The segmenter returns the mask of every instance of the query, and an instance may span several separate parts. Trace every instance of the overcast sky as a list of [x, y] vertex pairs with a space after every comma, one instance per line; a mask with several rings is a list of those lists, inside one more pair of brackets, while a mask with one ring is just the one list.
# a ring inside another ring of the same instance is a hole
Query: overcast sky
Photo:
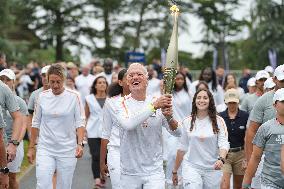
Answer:
[[[192, 53], [194, 57], [199, 57], [203, 55], [203, 54], [206, 50], [204, 45], [194, 43], [194, 41], [199, 41], [202, 37], [202, 35], [200, 35], [203, 23], [200, 19], [193, 15], [189, 15], [186, 17], [188, 17], [190, 25], [187, 33], [184, 33], [179, 35], [179, 50], [187, 51]], [[234, 13], [234, 17], [240, 19], [248, 16], [250, 8], [252, 5], [253, 0], [240, 0], [241, 4], [241, 6], [237, 9], [236, 9]], [[82, 50], [80, 57], [81, 61], [83, 64], [87, 64], [92, 60], [92, 56], [90, 52], [86, 50]], [[248, 33], [245, 29], [234, 38], [238, 39], [246, 38], [248, 37]], [[74, 52], [77, 51], [73, 48], [70, 50]]]

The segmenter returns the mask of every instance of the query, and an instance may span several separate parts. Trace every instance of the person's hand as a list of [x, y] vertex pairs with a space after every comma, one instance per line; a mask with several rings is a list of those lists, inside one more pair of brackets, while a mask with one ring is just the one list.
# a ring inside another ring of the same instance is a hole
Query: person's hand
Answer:
[[6, 151], [7, 151], [8, 159], [7, 157], [8, 162], [11, 162], [15, 159], [17, 150], [17, 146], [13, 145], [15, 144], [9, 143], [9, 146], [8, 144]]
[[8, 189], [9, 187], [9, 178], [8, 174], [6, 174], [0, 173], [0, 188], [3, 189]]
[[29, 147], [28, 150], [27, 155], [29, 163], [32, 164], [34, 163], [36, 151], [35, 153], [35, 147]]
[[163, 95], [157, 99], [153, 104], [153, 105], [156, 110], [162, 108], [170, 108], [172, 105], [172, 96], [170, 95]]
[[106, 179], [107, 175], [109, 172], [108, 167], [105, 163], [101, 163], [100, 165], [100, 169], [101, 179], [102, 183], [104, 183]]
[[172, 181], [174, 186], [177, 186], [178, 184], [178, 177], [177, 173], [173, 174], [172, 175]]
[[162, 112], [163, 114], [167, 119], [172, 117], [173, 115], [173, 113], [172, 108], [162, 108]]
[[223, 164], [224, 163], [220, 160], [217, 160], [214, 165], [214, 169], [216, 170], [220, 170], [222, 168]]
[[81, 145], [77, 145], [77, 146], [75, 154], [76, 159], [77, 158], [81, 158], [83, 155], [83, 146]]
[[242, 168], [244, 171], [247, 167], [247, 162], [245, 158], [242, 162]]

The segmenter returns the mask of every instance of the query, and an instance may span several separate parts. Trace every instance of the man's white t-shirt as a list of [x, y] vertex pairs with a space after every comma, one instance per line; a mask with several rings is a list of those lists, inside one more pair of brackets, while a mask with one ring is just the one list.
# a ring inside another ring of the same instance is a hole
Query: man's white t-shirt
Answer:
[[120, 144], [121, 166], [121, 173], [126, 175], [147, 176], [155, 174], [163, 174], [163, 165], [162, 134], [162, 127], [166, 127], [168, 131], [172, 134], [176, 136], [180, 136], [181, 132], [180, 128], [176, 129], [175, 131], [171, 131], [168, 124], [166, 119], [160, 110], [156, 110], [155, 114], [149, 106], [153, 99], [154, 98], [147, 96], [144, 101], [138, 101], [132, 98], [130, 94], [124, 98], [121, 104], [121, 108], [118, 109], [117, 119], [121, 128], [120, 131]]
[[72, 90], [66, 89], [59, 95], [54, 95], [51, 89], [41, 92], [36, 104], [32, 123], [32, 127], [39, 129], [39, 138], [38, 142], [37, 153], [43, 155], [50, 155], [58, 157], [75, 157], [75, 150], [77, 146], [76, 131], [77, 128], [85, 126], [85, 114], [83, 106], [78, 93]]

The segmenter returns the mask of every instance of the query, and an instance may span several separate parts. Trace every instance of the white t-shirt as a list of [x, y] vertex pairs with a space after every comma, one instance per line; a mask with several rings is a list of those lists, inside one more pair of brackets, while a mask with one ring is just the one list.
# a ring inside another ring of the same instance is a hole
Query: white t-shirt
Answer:
[[157, 94], [161, 93], [160, 86], [161, 80], [160, 80], [156, 78], [153, 78], [148, 81], [147, 90], [147, 94], [152, 96]]
[[88, 76], [85, 76], [81, 74], [82, 75], [77, 76], [75, 79], [75, 84], [81, 96], [82, 101], [85, 105], [85, 97], [90, 94], [90, 90], [93, 83], [95, 79], [95, 76], [91, 75], [93, 74], [88, 74]]
[[162, 140], [162, 127], [166, 127], [168, 131], [172, 134], [176, 136], [181, 136], [181, 131], [179, 127], [176, 131], [171, 131], [168, 124], [166, 118], [162, 115], [162, 111], [158, 110], [154, 113], [149, 106], [153, 99], [152, 97], [147, 96], [144, 101], [138, 101], [132, 98], [130, 94], [124, 98], [121, 104], [121, 108], [118, 109], [117, 119], [121, 128], [120, 131], [120, 144], [121, 166], [121, 173], [126, 175], [130, 175], [145, 176], [155, 174], [159, 174], [163, 173], [163, 163]]
[[102, 134], [102, 138], [105, 139], [109, 140], [108, 147], [108, 148], [113, 147], [118, 147], [120, 146], [119, 129], [119, 124], [116, 118], [116, 114], [117, 114], [119, 110], [118, 111], [119, 106], [122, 101], [123, 97], [120, 96], [122, 95], [118, 95], [108, 99], [107, 100], [105, 103], [103, 110], [103, 123]]
[[75, 150], [77, 146], [76, 133], [77, 128], [85, 126], [85, 114], [84, 110], [79, 94], [72, 90], [66, 89], [59, 95], [54, 95], [51, 89], [44, 91], [40, 93], [36, 105], [32, 123], [32, 127], [39, 129], [39, 139], [38, 143], [37, 152], [42, 155], [50, 155], [58, 157], [75, 157]]
[[229, 150], [229, 146], [227, 128], [223, 119], [219, 116], [217, 116], [217, 123], [219, 130], [218, 134], [214, 134], [213, 131], [211, 121], [208, 116], [203, 119], [196, 118], [194, 127], [192, 131], [190, 131], [191, 119], [191, 115], [182, 121], [182, 135], [180, 139], [180, 144], [179, 149], [183, 151], [187, 151], [187, 153], [185, 154], [183, 163], [187, 163], [197, 168], [210, 170], [214, 170], [214, 164], [217, 160], [219, 155], [219, 149]]
[[89, 118], [88, 118], [86, 127], [87, 133], [88, 138], [100, 138], [102, 137], [102, 133], [103, 115], [103, 108], [102, 108], [93, 94], [89, 94], [91, 95], [87, 95], [85, 100], [88, 105], [90, 112]]

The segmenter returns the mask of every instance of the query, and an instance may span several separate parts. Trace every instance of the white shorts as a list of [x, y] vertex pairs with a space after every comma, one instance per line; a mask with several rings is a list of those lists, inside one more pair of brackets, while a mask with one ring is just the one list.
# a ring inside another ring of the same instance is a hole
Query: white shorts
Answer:
[[139, 176], [123, 175], [122, 173], [121, 178], [121, 188], [124, 189], [161, 189], [165, 189], [165, 177], [164, 173], [160, 173], [160, 174], [151, 175], [147, 176]]
[[24, 155], [24, 151], [23, 142], [22, 140], [17, 148], [16, 156], [14, 160], [13, 161], [8, 163], [7, 166], [8, 167], [10, 172], [12, 173], [16, 173], [20, 172], [21, 165], [23, 160]]
[[46, 155], [37, 154], [36, 159], [36, 173], [37, 185], [36, 189], [53, 189], [52, 182], [52, 178], [54, 174], [54, 173], [56, 169], [56, 188], [61, 189], [71, 189], [72, 181], [74, 172], [76, 165], [77, 159], [74, 157], [57, 157]]
[[120, 153], [119, 148], [110, 147], [108, 150], [107, 158], [107, 162], [110, 176], [111, 181], [112, 189], [120, 189]]
[[220, 170], [212, 170], [198, 169], [192, 166], [185, 162], [183, 162], [182, 172], [183, 178], [183, 183], [184, 189], [219, 189], [220, 187], [222, 175], [222, 171]]

